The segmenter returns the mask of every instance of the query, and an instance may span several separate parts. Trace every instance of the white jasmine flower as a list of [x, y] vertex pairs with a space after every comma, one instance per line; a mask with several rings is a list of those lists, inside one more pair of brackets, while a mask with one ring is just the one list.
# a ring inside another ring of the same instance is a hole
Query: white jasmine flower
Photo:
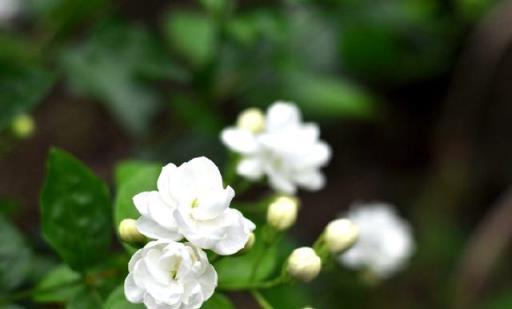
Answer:
[[132, 256], [128, 266], [129, 272], [124, 284], [125, 296], [131, 303], [144, 303], [148, 309], [199, 309], [203, 303], [211, 297], [217, 285], [217, 273], [213, 267], [208, 261], [205, 252], [193, 245], [174, 242], [152, 241], [143, 248], [139, 250]]
[[278, 101], [268, 108], [263, 125], [257, 121], [258, 117], [255, 112], [245, 116], [246, 120], [239, 119], [237, 127], [230, 127], [223, 130], [221, 137], [223, 143], [233, 151], [241, 154], [242, 158], [237, 167], [238, 174], [250, 180], [257, 180], [266, 175], [270, 184], [275, 190], [291, 194], [296, 192], [297, 186], [310, 190], [319, 190], [324, 186], [325, 180], [319, 169], [327, 164], [331, 155], [330, 147], [324, 142], [319, 139], [320, 132], [318, 126], [313, 123], [303, 123], [299, 109], [292, 103]]
[[320, 272], [321, 268], [321, 259], [312, 248], [308, 247], [300, 247], [302, 248], [295, 249], [289, 257], [287, 267], [288, 273], [294, 278], [306, 282], [310, 281], [317, 277]]
[[272, 226], [278, 230], [285, 230], [289, 228], [296, 222], [298, 211], [298, 201], [296, 198], [285, 196], [280, 196], [273, 201], [269, 206], [267, 210], [267, 222]]
[[331, 222], [326, 226], [324, 234], [324, 238], [327, 246], [332, 253], [339, 253], [353, 245], [357, 240], [359, 233], [358, 227], [353, 223], [350, 220], [342, 218], [343, 219], [337, 219]]
[[410, 225], [404, 219], [400, 218], [392, 206], [384, 203], [373, 203], [365, 205], [358, 205], [352, 208], [346, 217], [359, 227], [359, 239], [353, 246], [339, 257], [340, 262], [351, 268], [362, 268], [381, 278], [386, 278], [402, 268], [413, 253], [414, 247], [414, 242]]
[[235, 253], [243, 248], [255, 226], [252, 222], [246, 219], [238, 210], [229, 208], [230, 203], [235, 194], [231, 187], [223, 187], [222, 177], [216, 165], [204, 156], [190, 160], [178, 167], [173, 164], [169, 164], [163, 168], [157, 183], [158, 191], [144, 192], [134, 197], [134, 203], [142, 215], [136, 223], [141, 233], [151, 238], [165, 240], [180, 240], [183, 236], [194, 245], [204, 249], [210, 249], [221, 255], [229, 255]]
[[7, 24], [20, 13], [21, 9], [21, 0], [0, 0], [0, 25], [5, 25]]

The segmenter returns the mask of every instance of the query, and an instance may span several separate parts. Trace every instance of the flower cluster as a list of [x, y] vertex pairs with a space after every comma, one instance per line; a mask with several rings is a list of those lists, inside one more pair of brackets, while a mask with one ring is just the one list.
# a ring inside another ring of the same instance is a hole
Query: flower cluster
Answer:
[[[255, 227], [253, 223], [247, 219], [237, 210], [229, 207], [235, 193], [231, 187], [223, 187], [222, 177], [216, 165], [204, 156], [190, 160], [178, 167], [171, 163], [163, 168], [157, 182], [158, 190], [140, 193], [132, 199], [140, 215], [135, 224], [140, 233], [150, 239], [155, 239], [133, 255], [129, 267], [130, 273], [125, 282], [125, 293], [129, 301], [137, 303], [143, 302], [148, 308], [165, 308], [174, 309], [197, 308], [212, 295], [217, 283], [217, 276], [214, 268], [210, 265], [203, 249], [208, 249], [220, 255], [231, 255], [243, 249]], [[179, 243], [183, 239], [187, 239], [187, 243]]]
[[222, 142], [233, 151], [242, 155], [237, 167], [238, 174], [250, 180], [257, 180], [266, 175], [270, 184], [275, 190], [290, 194], [295, 193], [298, 186], [309, 190], [319, 190], [324, 186], [325, 180], [319, 169], [327, 164], [331, 156], [331, 151], [329, 146], [319, 139], [320, 131], [317, 125], [313, 123], [303, 123], [299, 109], [293, 103], [283, 102], [277, 102], [270, 106], [265, 116], [256, 109], [251, 109], [241, 114], [236, 127], [226, 128], [221, 135]]

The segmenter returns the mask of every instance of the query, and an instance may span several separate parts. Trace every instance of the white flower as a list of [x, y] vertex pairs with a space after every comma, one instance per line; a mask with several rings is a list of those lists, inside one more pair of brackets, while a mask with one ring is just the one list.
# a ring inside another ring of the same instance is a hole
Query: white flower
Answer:
[[[257, 125], [231, 127], [224, 129], [221, 135], [222, 142], [233, 151], [241, 154], [242, 158], [237, 167], [237, 174], [251, 180], [257, 180], [266, 175], [270, 184], [275, 190], [291, 194], [296, 192], [297, 186], [310, 190], [318, 190], [324, 186], [325, 180], [319, 169], [327, 164], [331, 155], [330, 147], [324, 142], [319, 139], [320, 132], [318, 126], [313, 123], [303, 123], [299, 109], [294, 104], [280, 101], [271, 105], [266, 114], [263, 128], [256, 130], [251, 130]], [[257, 118], [253, 112], [251, 120]]]
[[326, 226], [324, 234], [324, 238], [327, 246], [332, 253], [339, 253], [353, 245], [357, 240], [359, 234], [358, 227], [354, 223], [347, 219], [337, 219], [331, 222]]
[[148, 309], [193, 309], [200, 308], [203, 303], [211, 297], [217, 285], [217, 273], [213, 267], [208, 261], [205, 252], [193, 245], [174, 242], [154, 241], [149, 243], [143, 248], [139, 250], [132, 256], [128, 266], [129, 272], [124, 284], [125, 296], [131, 303], [144, 303]]
[[163, 168], [157, 183], [158, 191], [144, 192], [134, 196], [134, 203], [142, 216], [137, 220], [137, 227], [146, 237], [162, 240], [179, 240], [184, 236], [189, 242], [203, 249], [210, 249], [221, 255], [229, 255], [235, 253], [243, 248], [255, 226], [252, 222], [246, 219], [237, 209], [228, 208], [235, 193], [231, 187], [223, 187], [222, 177], [216, 165], [204, 156], [190, 160], [178, 167], [173, 164], [169, 164]]
[[317, 277], [320, 272], [321, 268], [321, 259], [312, 248], [308, 247], [300, 247], [302, 248], [295, 249], [289, 257], [287, 267], [288, 273], [294, 278], [306, 282], [310, 281]]
[[14, 18], [18, 15], [21, 10], [21, 0], [0, 0], [0, 25], [3, 25], [7, 24]]
[[402, 268], [413, 253], [414, 247], [414, 242], [410, 225], [406, 221], [399, 217], [393, 207], [387, 204], [381, 203], [373, 203], [365, 205], [358, 205], [352, 208], [346, 217], [359, 227], [359, 239], [353, 246], [339, 257], [340, 261], [347, 266], [353, 268], [364, 268], [380, 278], [386, 278]]
[[285, 230], [292, 226], [296, 222], [298, 210], [298, 202], [296, 198], [285, 196], [280, 196], [275, 199], [269, 206], [267, 212], [267, 222], [272, 226], [278, 230]]

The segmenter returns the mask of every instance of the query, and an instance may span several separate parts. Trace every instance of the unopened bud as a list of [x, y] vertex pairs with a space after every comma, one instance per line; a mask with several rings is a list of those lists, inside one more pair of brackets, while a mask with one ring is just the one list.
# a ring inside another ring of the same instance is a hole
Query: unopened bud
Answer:
[[136, 220], [130, 219], [123, 219], [120, 224], [118, 230], [121, 240], [122, 240], [129, 243], [141, 243], [145, 242], [146, 238], [139, 231], [136, 226]]
[[338, 219], [329, 223], [325, 229], [324, 238], [327, 246], [329, 250], [333, 253], [339, 253], [347, 249], [351, 246], [357, 241], [359, 234], [359, 230], [357, 226], [348, 219]]
[[292, 226], [295, 222], [297, 218], [298, 208], [298, 200], [293, 197], [284, 196], [280, 196], [273, 201], [269, 206], [267, 212], [267, 222], [272, 226], [278, 230], [283, 230], [287, 229]]
[[250, 233], [247, 241], [244, 247], [241, 251], [242, 253], [245, 252], [249, 251], [254, 246], [255, 240], [256, 237], [254, 233]]
[[288, 259], [287, 269], [289, 274], [294, 278], [304, 282], [308, 282], [312, 280], [317, 277], [320, 272], [321, 268], [321, 259], [312, 248], [308, 247], [302, 247], [294, 250]]
[[17, 116], [16, 116], [12, 122], [11, 125], [11, 129], [14, 135], [19, 138], [26, 138], [30, 137], [33, 133], [35, 128], [35, 124], [33, 119], [30, 115], [26, 114], [21, 114]]
[[264, 130], [265, 126], [265, 117], [261, 110], [257, 108], [249, 108], [243, 111], [242, 111], [237, 120], [237, 127], [250, 132], [254, 133], [258, 133]]

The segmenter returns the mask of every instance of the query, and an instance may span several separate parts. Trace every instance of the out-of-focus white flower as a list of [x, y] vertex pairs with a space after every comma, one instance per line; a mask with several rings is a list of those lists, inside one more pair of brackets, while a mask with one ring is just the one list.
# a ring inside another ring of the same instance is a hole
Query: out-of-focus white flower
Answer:
[[297, 218], [298, 208], [298, 200], [295, 198], [287, 196], [279, 196], [270, 204], [267, 210], [267, 222], [272, 226], [278, 230], [283, 230], [287, 229], [292, 226], [295, 222]]
[[0, 0], [0, 25], [4, 25], [7, 24], [20, 13], [22, 6], [21, 7], [22, 1], [20, 0]]
[[357, 205], [350, 210], [346, 217], [359, 227], [359, 239], [351, 248], [344, 253], [340, 255], [339, 260], [348, 267], [355, 268], [362, 268], [372, 273], [380, 278], [387, 278], [404, 266], [414, 251], [414, 242], [410, 225], [404, 220], [400, 218], [392, 206], [384, 203], [372, 203], [364, 205]]
[[256, 130], [251, 129], [253, 125], [239, 125], [245, 122], [239, 121], [238, 127], [230, 127], [223, 130], [221, 136], [223, 143], [233, 151], [241, 154], [242, 158], [237, 167], [237, 174], [251, 180], [257, 180], [266, 175], [270, 184], [275, 190], [291, 194], [296, 192], [297, 186], [310, 190], [318, 190], [324, 186], [325, 180], [320, 168], [326, 165], [331, 155], [330, 147], [324, 142], [319, 139], [320, 132], [318, 126], [313, 123], [303, 123], [299, 109], [292, 103], [278, 101], [268, 108], [264, 121], [264, 128]]
[[343, 219], [337, 219], [331, 222], [326, 226], [324, 234], [324, 238], [327, 246], [332, 253], [338, 253], [348, 248], [353, 245], [356, 241], [359, 234], [358, 227], [349, 220], [341, 218]]
[[131, 243], [141, 243], [145, 241], [146, 239], [139, 231], [136, 226], [136, 221], [132, 219], [125, 219], [120, 222], [118, 230], [120, 238], [124, 241]]
[[321, 268], [321, 259], [312, 248], [308, 247], [300, 247], [302, 248], [295, 249], [289, 257], [287, 267], [288, 272], [292, 277], [301, 281], [308, 282], [312, 280], [317, 277], [320, 272]]
[[228, 255], [233, 254], [242, 249], [246, 243], [251, 232], [255, 229], [255, 225], [244, 217], [238, 210], [228, 207], [235, 193], [231, 187], [223, 187], [222, 177], [216, 165], [204, 156], [190, 160], [178, 167], [173, 164], [169, 164], [163, 168], [157, 183], [158, 191], [140, 193], [134, 197], [134, 204], [142, 215], [137, 222], [137, 226], [142, 233], [148, 237], [161, 240], [180, 240], [183, 236], [194, 245], [204, 249], [210, 249], [221, 255]]
[[212, 265], [208, 262], [206, 254], [200, 249], [192, 245], [175, 242], [154, 241], [149, 243], [133, 255], [128, 265], [129, 273], [124, 284], [125, 297], [132, 303], [144, 303], [148, 309], [199, 309], [203, 303], [211, 297], [217, 285], [217, 274]]

